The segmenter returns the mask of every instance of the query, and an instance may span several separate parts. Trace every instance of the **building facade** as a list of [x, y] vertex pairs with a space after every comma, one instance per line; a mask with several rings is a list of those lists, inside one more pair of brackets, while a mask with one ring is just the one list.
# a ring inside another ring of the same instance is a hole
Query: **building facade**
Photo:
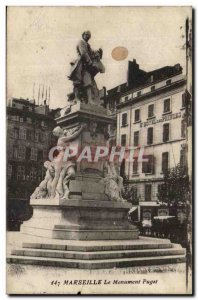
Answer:
[[[141, 70], [134, 60], [133, 62], [129, 62], [128, 79], [127, 83], [115, 88], [108, 93], [106, 104], [108, 108], [112, 110], [112, 114], [117, 114], [117, 143], [122, 146], [135, 148], [132, 162], [125, 160], [125, 173], [131, 186], [137, 190], [137, 195], [139, 200], [138, 215], [139, 220], [150, 219], [154, 216], [159, 215], [168, 215], [168, 209], [160, 207], [157, 195], [163, 181], [164, 173], [178, 164], [185, 164], [186, 139], [186, 122], [184, 118], [185, 111], [186, 89], [186, 79], [179, 64], [172, 67], [165, 67], [148, 73]], [[139, 150], [143, 149], [143, 156], [138, 158]]]
[[29, 205], [29, 199], [31, 194], [41, 181], [45, 173], [43, 164], [48, 158], [48, 152], [51, 147], [55, 145], [55, 140], [51, 133], [55, 125], [54, 116], [54, 111], [50, 110], [48, 105], [35, 105], [34, 101], [13, 98], [9, 102], [7, 108], [7, 214], [7, 225], [8, 229], [19, 229], [19, 225], [25, 220], [31, 217], [31, 208]]

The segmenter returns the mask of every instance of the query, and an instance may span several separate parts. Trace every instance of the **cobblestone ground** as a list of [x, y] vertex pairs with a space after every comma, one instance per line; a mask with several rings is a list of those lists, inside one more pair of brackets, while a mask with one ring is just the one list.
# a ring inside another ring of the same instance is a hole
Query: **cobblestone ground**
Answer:
[[46, 274], [46, 273], [50, 274], [55, 273], [59, 275], [59, 276], [63, 275], [64, 276], [66, 271], [68, 275], [71, 271], [72, 275], [73, 273], [89, 275], [102, 274], [100, 275], [107, 274], [117, 275], [130, 274], [140, 274], [163, 273], [185, 273], [186, 271], [185, 263], [182, 263], [178, 264], [157, 265], [151, 266], [143, 266], [124, 268], [105, 269], [99, 270], [78, 270], [70, 268], [71, 269], [65, 268], [56, 267], [42, 266], [31, 265], [15, 264], [8, 264], [8, 268], [7, 271], [9, 275], [14, 276], [28, 275], [31, 274], [32, 276], [38, 274], [38, 272], [41, 274]]

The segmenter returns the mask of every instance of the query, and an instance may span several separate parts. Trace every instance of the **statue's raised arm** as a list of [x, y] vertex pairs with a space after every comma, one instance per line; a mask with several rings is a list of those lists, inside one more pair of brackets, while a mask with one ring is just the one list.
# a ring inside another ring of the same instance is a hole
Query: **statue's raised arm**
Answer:
[[67, 143], [74, 140], [78, 137], [85, 127], [87, 125], [81, 125], [69, 130], [65, 130], [65, 131], [60, 127], [58, 126], [54, 128], [53, 133], [54, 135], [58, 137], [57, 146], [61, 147], [65, 147]]

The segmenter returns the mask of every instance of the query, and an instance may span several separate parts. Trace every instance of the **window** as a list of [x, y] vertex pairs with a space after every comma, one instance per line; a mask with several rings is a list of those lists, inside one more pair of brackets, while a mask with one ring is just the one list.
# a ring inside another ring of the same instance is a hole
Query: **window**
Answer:
[[162, 152], [162, 173], [166, 173], [168, 171], [169, 159], [169, 153], [168, 152], [164, 152], [163, 154]]
[[9, 147], [7, 147], [8, 158], [11, 159], [13, 158], [13, 146], [9, 145]]
[[25, 140], [26, 140], [26, 133], [27, 133], [25, 128], [20, 128], [19, 133], [19, 138]]
[[41, 126], [43, 127], [47, 127], [47, 125], [45, 121], [41, 121]]
[[38, 150], [38, 160], [41, 160], [42, 162], [43, 158], [43, 150]]
[[25, 159], [26, 151], [26, 150], [25, 146], [19, 146], [18, 153], [18, 158], [23, 159]]
[[128, 101], [128, 96], [126, 96], [125, 99], [125, 101]]
[[186, 93], [183, 93], [182, 96], [182, 108], [185, 108], [186, 106]]
[[148, 161], [143, 161], [142, 164], [142, 173], [149, 174], [153, 174], [154, 172], [154, 156], [152, 155], [143, 155], [144, 156], [142, 157]]
[[29, 111], [29, 107], [24, 105], [23, 108], [23, 110], [28, 111]]
[[118, 171], [120, 176], [123, 177], [124, 177], [125, 173], [125, 163], [126, 165], [125, 159], [123, 159], [120, 165], [120, 171]]
[[36, 181], [37, 179], [37, 171], [35, 167], [32, 167], [29, 174], [31, 182], [32, 181]]
[[19, 137], [19, 129], [18, 128], [14, 128], [14, 138], [18, 139]]
[[109, 108], [110, 110], [113, 109], [113, 100], [111, 100], [113, 99], [109, 100]]
[[27, 140], [33, 140], [34, 135], [31, 129], [30, 131], [28, 128], [27, 133]]
[[18, 158], [18, 148], [19, 147], [15, 146], [13, 148], [13, 158], [16, 159]]
[[151, 197], [152, 185], [150, 184], [145, 184], [145, 201], [151, 201]]
[[127, 113], [123, 113], [122, 116], [122, 126], [126, 126], [127, 124]]
[[8, 164], [7, 175], [9, 179], [12, 177], [12, 165], [10, 164]]
[[148, 118], [150, 118], [154, 116], [154, 104], [152, 104], [148, 106]]
[[135, 131], [137, 132], [134, 132], [134, 146], [138, 146], [139, 144], [139, 131]]
[[159, 185], [158, 183], [158, 191], [157, 196], [159, 200], [159, 195], [160, 193], [164, 193], [166, 190], [165, 184], [164, 183], [160, 183]]
[[138, 91], [137, 94], [137, 96], [141, 96], [141, 91]]
[[43, 177], [42, 178], [42, 174], [45, 174], [46, 173], [45, 170], [39, 169], [37, 169], [37, 174], [36, 178], [37, 182], [39, 182], [40, 183]]
[[12, 115], [11, 118], [11, 120], [15, 121], [19, 121], [19, 116], [15, 115]]
[[44, 136], [45, 143], [48, 143], [49, 135], [48, 133], [45, 133]]
[[[137, 199], [138, 198], [138, 194], [137, 185], [133, 185], [133, 194], [135, 199]], [[138, 201], [137, 205], [139, 203], [139, 199]]]
[[40, 132], [40, 142], [44, 142], [45, 140], [45, 134], [42, 132]]
[[19, 117], [21, 118], [19, 120], [22, 124], [24, 120], [23, 121], [23, 117]]
[[186, 153], [185, 149], [181, 149], [180, 152], [180, 165], [184, 167], [185, 165], [186, 167]]
[[171, 79], [170, 79], [166, 81], [166, 85], [170, 85], [171, 83]]
[[108, 106], [110, 110], [114, 107], [113, 106], [112, 103], [113, 105], [113, 100], [111, 99], [109, 99]]
[[166, 113], [170, 112], [170, 97], [169, 99], [165, 99], [164, 102], [164, 111], [162, 112]]
[[134, 158], [133, 165], [133, 174], [138, 174], [138, 158]]
[[30, 147], [26, 147], [26, 160], [30, 160], [31, 154], [31, 148]]
[[135, 122], [141, 121], [140, 120], [140, 109], [136, 109], [135, 112]]
[[159, 193], [163, 190], [164, 186], [164, 185], [165, 184], [162, 183], [158, 184], [158, 193]]
[[165, 123], [167, 124], [163, 124], [163, 142], [165, 142], [169, 141], [169, 123]]
[[31, 148], [31, 155], [30, 159], [36, 161], [37, 161], [37, 149], [35, 148]]
[[48, 152], [45, 150], [43, 150], [43, 160], [48, 160]]
[[155, 86], [151, 86], [151, 91], [154, 91], [155, 90]]
[[26, 120], [27, 122], [27, 123], [31, 124], [32, 123], [32, 119], [29, 117], [28, 116]]
[[148, 128], [147, 133], [147, 144], [149, 145], [153, 144], [153, 127], [149, 127], [151, 128]]
[[25, 179], [25, 167], [23, 166], [18, 166], [17, 169], [17, 178], [18, 180], [23, 179]]
[[35, 142], [38, 142], [39, 140], [39, 132], [37, 130], [35, 133]]
[[125, 146], [126, 144], [126, 134], [122, 134], [124, 135], [121, 135], [121, 146]]
[[181, 136], [182, 138], [186, 138], [186, 131], [187, 125], [186, 127], [186, 122], [183, 118], [181, 121]]
[[8, 127], [9, 137], [14, 138], [14, 129], [12, 127]]
[[154, 81], [154, 77], [155, 76], [151, 75], [150, 80], [152, 83]]

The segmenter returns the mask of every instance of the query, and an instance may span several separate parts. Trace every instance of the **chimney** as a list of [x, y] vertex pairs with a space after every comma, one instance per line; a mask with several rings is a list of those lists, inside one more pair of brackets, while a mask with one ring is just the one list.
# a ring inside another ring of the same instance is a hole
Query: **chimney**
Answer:
[[182, 68], [180, 64], [178, 63], [179, 64], [175, 64], [174, 67], [175, 71], [177, 72], [181, 72], [182, 70]]
[[128, 64], [127, 82], [127, 86], [130, 88], [132, 88], [140, 86], [140, 85], [145, 83], [147, 76], [147, 72], [144, 71], [139, 68], [139, 64], [137, 64], [135, 59], [132, 60], [134, 61], [129, 61]]
[[128, 64], [128, 68], [127, 81], [127, 85], [129, 86], [133, 86], [135, 82], [137, 77], [138, 77], [139, 71], [139, 65], [137, 64], [135, 59], [132, 60], [134, 61], [129, 61]]

